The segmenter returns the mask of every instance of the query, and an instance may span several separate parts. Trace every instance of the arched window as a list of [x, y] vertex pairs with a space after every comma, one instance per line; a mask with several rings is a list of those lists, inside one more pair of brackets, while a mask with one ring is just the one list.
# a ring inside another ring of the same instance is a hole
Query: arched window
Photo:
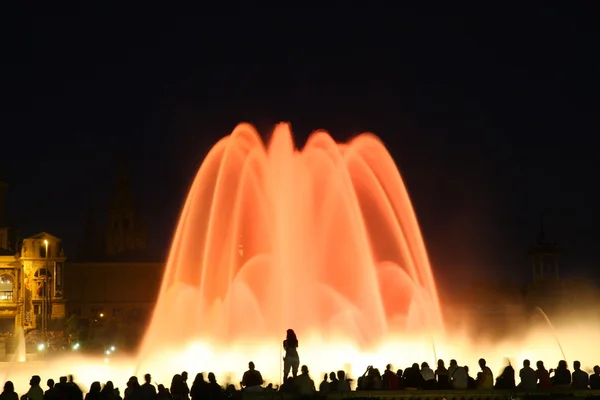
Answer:
[[13, 277], [8, 274], [2, 274], [0, 277], [0, 301], [13, 301]]

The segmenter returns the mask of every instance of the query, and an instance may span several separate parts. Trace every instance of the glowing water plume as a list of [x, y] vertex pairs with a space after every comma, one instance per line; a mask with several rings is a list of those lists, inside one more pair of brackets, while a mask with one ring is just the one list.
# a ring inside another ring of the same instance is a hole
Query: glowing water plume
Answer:
[[433, 366], [437, 366], [437, 362], [438, 362], [436, 345], [435, 341], [435, 337], [432, 336], [431, 338], [431, 342], [433, 357], [434, 361], [432, 365]]
[[11, 361], [16, 362], [26, 362], [26, 343], [24, 330], [22, 326], [16, 326], [15, 329], [14, 335], [16, 342], [16, 348]]
[[534, 311], [538, 312], [542, 317], [547, 324], [551, 331], [555, 340], [555, 341], [559, 348], [563, 358], [563, 360], [567, 361], [567, 359], [557, 333], [554, 327], [546, 313], [545, 313], [541, 307], [537, 306], [534, 309]]
[[302, 151], [295, 148], [288, 124], [277, 125], [267, 146], [251, 125], [239, 124], [231, 135], [220, 140], [207, 155], [192, 185], [176, 231], [158, 302], [145, 342], [143, 354], [151, 353], [153, 348], [177, 347], [200, 340], [211, 347], [229, 346], [234, 342], [255, 343], [269, 341], [279, 347], [281, 333], [291, 326], [303, 337], [312, 337], [321, 342], [347, 341], [362, 349], [376, 348], [387, 337], [411, 331], [443, 331], [436, 287], [416, 217], [400, 173], [383, 144], [373, 134], [361, 134], [346, 144], [338, 144], [324, 131], [313, 132]]

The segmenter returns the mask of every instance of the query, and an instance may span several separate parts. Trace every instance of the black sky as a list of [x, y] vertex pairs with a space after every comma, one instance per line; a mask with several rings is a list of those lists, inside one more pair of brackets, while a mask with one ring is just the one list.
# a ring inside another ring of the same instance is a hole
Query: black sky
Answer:
[[540, 211], [549, 210], [546, 233], [568, 250], [562, 259], [564, 275], [597, 274], [600, 213], [597, 152], [599, 75], [597, 10], [564, 2], [559, 6], [475, 9], [437, 8], [430, 4], [422, 9], [380, 8], [324, 7], [309, 9], [244, 6], [240, 8], [191, 10], [160, 9], [94, 8], [79, 6], [60, 16], [15, 9], [3, 13], [3, 36], [0, 170], [10, 185], [10, 214], [25, 236], [45, 230], [64, 239], [68, 255], [74, 255], [89, 204], [104, 212], [119, 154], [127, 152], [134, 166], [133, 176], [147, 222], [153, 252], [158, 256], [165, 254], [190, 182], [210, 146], [242, 120], [254, 123], [264, 132], [280, 121], [291, 121], [300, 146], [313, 129], [325, 128], [341, 141], [367, 129], [381, 136], [401, 169], [414, 202], [436, 272], [496, 273], [526, 276], [529, 265], [525, 249], [536, 239]]

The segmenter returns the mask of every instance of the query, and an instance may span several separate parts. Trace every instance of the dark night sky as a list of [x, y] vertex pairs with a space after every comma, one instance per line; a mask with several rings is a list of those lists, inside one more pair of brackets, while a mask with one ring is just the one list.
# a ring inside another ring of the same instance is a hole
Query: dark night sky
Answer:
[[291, 121], [300, 146], [312, 130], [325, 127], [339, 141], [362, 131], [373, 131], [383, 139], [401, 169], [414, 202], [436, 273], [443, 277], [447, 271], [513, 274], [523, 279], [530, 269], [525, 252], [539, 231], [539, 213], [548, 209], [547, 234], [568, 250], [563, 259], [563, 274], [597, 276], [600, 215], [597, 154], [599, 73], [597, 10], [563, 6], [509, 9], [408, 9], [344, 8], [294, 9], [254, 8], [204, 9], [199, 11], [162, 9], [94, 9], [83, 6], [68, 11], [70, 16], [45, 15], [17, 10], [3, 12], [1, 135], [0, 170], [10, 185], [10, 214], [25, 236], [44, 230], [63, 238], [68, 255], [74, 255], [89, 204], [104, 212], [118, 157], [125, 150], [133, 163], [133, 177], [149, 230], [153, 253], [164, 255], [191, 180], [211, 145], [241, 121], [250, 121], [264, 131], [280, 120]]

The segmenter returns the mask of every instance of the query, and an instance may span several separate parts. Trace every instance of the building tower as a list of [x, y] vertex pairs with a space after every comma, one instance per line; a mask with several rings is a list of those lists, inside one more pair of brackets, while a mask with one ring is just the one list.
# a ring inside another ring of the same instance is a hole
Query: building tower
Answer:
[[18, 325], [23, 327], [25, 331], [32, 329], [39, 329], [43, 334], [50, 329], [49, 323], [53, 319], [60, 319], [66, 317], [66, 300], [64, 296], [64, 264], [66, 260], [62, 245], [62, 240], [45, 232], [41, 232], [31, 237], [23, 239], [19, 260], [22, 266], [19, 298], [20, 310], [18, 317]]
[[544, 229], [544, 216], [542, 215], [540, 219], [540, 232], [536, 244], [532, 245], [529, 252], [532, 260], [533, 278], [534, 283], [541, 282], [558, 282], [559, 278], [559, 261], [560, 249], [556, 241], [551, 242], [546, 240]]
[[78, 250], [77, 257], [81, 259], [94, 259], [100, 257], [104, 254], [102, 249], [103, 237], [99, 233], [103, 231], [98, 229], [96, 215], [92, 206], [89, 205], [83, 232], [82, 237], [78, 245]]
[[8, 184], [4, 180], [0, 170], [0, 254], [15, 254], [14, 249], [11, 249], [9, 236], [11, 232], [6, 220], [6, 194], [8, 190]]
[[115, 185], [112, 198], [109, 204], [107, 216], [107, 223], [105, 239], [106, 249], [106, 255], [113, 256], [128, 254], [145, 250], [146, 246], [146, 241], [144, 229], [137, 208], [131, 184], [129, 170], [127, 163], [122, 159], [118, 165]]

